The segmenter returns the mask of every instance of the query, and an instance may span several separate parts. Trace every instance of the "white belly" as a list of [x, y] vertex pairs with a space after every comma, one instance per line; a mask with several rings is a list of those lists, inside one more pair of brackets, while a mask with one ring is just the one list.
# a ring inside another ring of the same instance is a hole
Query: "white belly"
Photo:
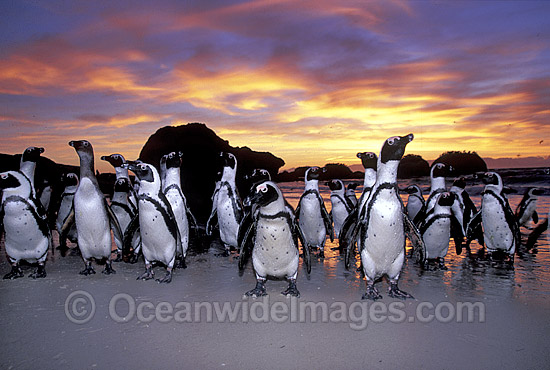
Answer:
[[181, 239], [181, 248], [178, 247], [178, 254], [182, 254], [185, 256], [188, 248], [189, 240], [189, 226], [185, 204], [183, 199], [177, 190], [170, 190], [166, 195], [167, 199], [170, 204], [174, 214], [180, 235]]
[[450, 218], [443, 218], [435, 221], [433, 223], [425, 232], [422, 236], [424, 242], [426, 247], [426, 258], [434, 259], [440, 257], [445, 257], [448, 251], [450, 239]]
[[323, 247], [326, 240], [326, 230], [321, 212], [320, 203], [315, 195], [306, 195], [300, 203], [300, 207], [299, 224], [305, 237], [305, 241], [309, 246], [318, 247]]
[[148, 262], [158, 261], [172, 268], [174, 262], [176, 247], [176, 241], [170, 232], [161, 213], [157, 211], [156, 206], [148, 201], [139, 201], [139, 208], [140, 232], [142, 243], [142, 251], [145, 258]]
[[222, 188], [219, 192], [217, 199], [217, 212], [220, 235], [221, 240], [226, 244], [238, 248], [238, 240], [237, 242], [239, 224], [236, 219], [235, 211], [232, 200], [229, 196], [226, 189]]
[[482, 220], [484, 236], [484, 239], [487, 249], [491, 251], [498, 250], [509, 250], [514, 245], [514, 239], [512, 231], [508, 225], [503, 208], [496, 198], [491, 195], [486, 195], [483, 197], [482, 208]]

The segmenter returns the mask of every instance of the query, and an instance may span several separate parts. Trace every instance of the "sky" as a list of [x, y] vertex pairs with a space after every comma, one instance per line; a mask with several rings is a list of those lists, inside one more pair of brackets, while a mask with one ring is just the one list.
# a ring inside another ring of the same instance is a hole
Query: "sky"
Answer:
[[0, 153], [17, 154], [30, 145], [45, 147], [44, 155], [59, 163], [79, 164], [75, 150], [67, 145], [69, 140], [88, 139], [95, 148], [96, 166], [102, 171], [113, 171], [108, 164], [97, 159], [102, 155], [121, 153], [128, 159], [136, 159], [149, 136], [161, 127], [201, 121], [233, 146], [247, 146], [256, 151], [268, 151], [285, 160], [285, 168], [330, 163], [359, 164], [356, 152], [371, 151], [378, 153], [385, 138], [412, 133], [416, 136], [405, 151], [431, 161], [448, 150], [475, 151], [484, 158], [519, 159], [524, 163], [550, 164], [550, 1], [459, 1], [281, 0], [235, 1], [231, 0], [77, 1], [4, 0], [0, 2]]

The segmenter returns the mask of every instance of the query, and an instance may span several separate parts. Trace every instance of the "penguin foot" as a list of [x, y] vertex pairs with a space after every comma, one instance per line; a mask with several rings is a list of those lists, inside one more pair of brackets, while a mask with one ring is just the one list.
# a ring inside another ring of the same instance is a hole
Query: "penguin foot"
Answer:
[[161, 279], [157, 279], [155, 280], [159, 283], [170, 283], [172, 280], [172, 273], [171, 271], [167, 271], [166, 275]]
[[45, 270], [45, 266], [41, 265], [39, 265], [37, 269], [34, 273], [30, 274], [29, 277], [34, 279], [41, 278], [45, 278], [47, 275]]
[[88, 276], [89, 275], [94, 274], [96, 273], [90, 263], [89, 265], [87, 265], [85, 269], [79, 272], [80, 275]]
[[366, 293], [362, 296], [362, 300], [364, 300], [371, 299], [371, 300], [375, 301], [382, 298], [382, 296], [374, 286], [375, 285], [369, 285], [368, 284]]
[[266, 290], [264, 283], [264, 282], [257, 281], [256, 287], [253, 289], [245, 293], [245, 296], [257, 298], [258, 297], [265, 296], [267, 295]]
[[19, 278], [24, 276], [24, 275], [20, 267], [18, 266], [12, 266], [12, 270], [7, 274], [3, 276], [3, 279], [9, 279], [11, 280]]
[[123, 261], [122, 254], [122, 253], [117, 251], [117, 255], [115, 259], [114, 258], [113, 262], [119, 262]]
[[409, 298], [414, 299], [414, 297], [408, 293], [403, 291], [398, 288], [397, 283], [390, 283], [390, 287], [388, 293], [390, 297], [395, 298], [404, 299], [402, 300]]
[[215, 254], [216, 257], [226, 257], [230, 256], [230, 254], [229, 250], [224, 250], [223, 252]]
[[113, 269], [111, 264], [109, 263], [107, 263], [104, 270], [102, 272], [103, 274], [108, 275], [112, 274], [116, 274], [116, 271]]
[[130, 264], [134, 264], [138, 262], [139, 256], [138, 254], [133, 254], [128, 260], [128, 261]]
[[56, 249], [60, 251], [60, 255], [63, 257], [65, 257], [67, 255], [67, 251], [70, 249], [65, 245], [61, 245], [56, 248]]
[[182, 258], [177, 258], [175, 262], [175, 266], [173, 267], [181, 269], [186, 269], [187, 267], [185, 259], [185, 257], [180, 257]]
[[154, 274], [152, 270], [152, 267], [147, 267], [145, 272], [139, 276], [138, 276], [136, 280], [149, 280], [154, 278]]
[[320, 250], [319, 254], [319, 258], [325, 258], [324, 250]]
[[287, 289], [280, 293], [286, 296], [293, 296], [298, 298], [300, 297], [300, 293], [297, 288], [296, 286], [296, 282], [294, 281], [290, 281]]

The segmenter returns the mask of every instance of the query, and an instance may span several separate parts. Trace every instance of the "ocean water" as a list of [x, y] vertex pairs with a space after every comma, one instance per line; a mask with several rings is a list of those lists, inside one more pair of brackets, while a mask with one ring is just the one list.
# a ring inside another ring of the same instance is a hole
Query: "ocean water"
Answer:
[[[519, 301], [526, 300], [530, 302], [541, 300], [542, 304], [549, 305], [546, 299], [550, 298], [550, 231], [546, 230], [539, 238], [534, 247], [528, 250], [523, 245], [516, 253], [513, 269], [503, 263], [487, 260], [484, 256], [483, 249], [476, 241], [472, 242], [470, 255], [464, 250], [460, 256], [455, 253], [455, 249], [452, 239], [445, 260], [448, 270], [424, 271], [409, 258], [404, 266], [400, 280], [416, 286], [439, 286], [443, 283], [448, 294], [475, 299], [486, 299], [492, 297], [511, 297]], [[514, 212], [527, 188], [534, 187], [544, 189], [544, 194], [538, 198], [537, 207], [540, 222], [547, 218], [550, 210], [550, 176], [545, 169], [508, 169], [495, 171], [502, 176], [504, 185], [516, 191], [507, 197]], [[313, 273], [312, 279], [347, 279], [350, 286], [360, 290], [364, 289], [364, 279], [356, 269], [345, 270], [342, 257], [337, 250], [338, 240], [327, 240], [325, 251], [326, 258]], [[279, 183], [280, 188], [291, 205], [296, 207], [304, 187], [304, 182]], [[479, 210], [481, 201], [481, 193], [485, 185], [475, 175], [467, 176], [467, 191]], [[403, 189], [412, 184], [420, 185], [426, 199], [430, 189], [430, 177], [397, 180], [399, 187]], [[331, 208], [330, 197], [330, 189], [320, 181], [320, 193], [329, 212]], [[523, 244], [532, 230], [521, 227]], [[406, 205], [408, 195], [403, 193], [402, 198]], [[452, 179], [447, 179], [448, 189], [452, 184]], [[407, 252], [412, 247], [407, 239]], [[361, 185], [356, 192], [358, 197], [362, 189]], [[355, 182], [363, 183], [357, 180], [351, 181], [347, 180], [343, 183]], [[385, 289], [386, 284], [378, 282]], [[360, 264], [357, 257], [356, 268]]]

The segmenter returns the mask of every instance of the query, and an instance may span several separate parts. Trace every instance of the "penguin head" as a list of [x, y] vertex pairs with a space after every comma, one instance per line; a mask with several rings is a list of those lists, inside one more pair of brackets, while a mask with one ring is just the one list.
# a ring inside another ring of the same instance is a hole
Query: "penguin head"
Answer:
[[153, 183], [156, 177], [155, 174], [156, 171], [152, 165], [141, 162], [133, 162], [128, 161], [123, 167], [127, 168], [131, 171], [135, 173], [140, 182], [146, 182]]
[[537, 188], [530, 188], [526, 191], [525, 195], [531, 197], [535, 197], [544, 193], [543, 189]]
[[381, 163], [386, 163], [393, 160], [399, 161], [403, 156], [405, 151], [406, 145], [412, 141], [414, 137], [412, 133], [405, 136], [396, 136], [388, 138], [384, 143], [381, 150], [380, 155], [380, 159]]
[[419, 186], [417, 185], [411, 185], [406, 188], [402, 191], [408, 194], [415, 194], [422, 195], [422, 192]]
[[356, 189], [358, 185], [357, 183], [351, 182], [353, 183], [349, 183], [346, 188], [349, 190], [356, 190]]
[[180, 152], [176, 152], [174, 151], [164, 156], [161, 158], [161, 162], [164, 158], [165, 164], [167, 169], [172, 168], [179, 168], [181, 165], [181, 159], [184, 153]]
[[108, 156], [103, 156], [102, 155], [101, 160], [109, 162], [113, 167], [122, 167], [122, 163], [123, 164], [126, 162], [124, 157], [120, 154], [112, 154]]
[[252, 183], [257, 183], [267, 181], [271, 181], [271, 177], [270, 172], [264, 169], [254, 169], [252, 173], [249, 175], [245, 175], [245, 179], [254, 182]]
[[499, 174], [498, 174], [494, 172], [487, 172], [483, 174], [482, 178], [482, 182], [487, 185], [493, 185], [502, 186], [502, 180]]
[[375, 153], [371, 152], [360, 152], [356, 154], [358, 158], [361, 159], [362, 164], [365, 169], [370, 168], [376, 170], [377, 166], [377, 157]]
[[452, 186], [453, 186], [457, 187], [461, 189], [465, 189], [466, 185], [466, 181], [465, 177], [459, 177], [454, 180]]
[[0, 173], [0, 189], [14, 189], [19, 187], [22, 183], [21, 179], [19, 177], [15, 171], [8, 171], [6, 172]]
[[130, 189], [129, 179], [122, 177], [118, 179], [117, 179], [114, 185], [114, 191], [117, 192], [128, 192]]
[[44, 151], [44, 148], [31, 146], [31, 147], [26, 148], [22, 155], [21, 161], [24, 162], [37, 162], [40, 156]]
[[334, 179], [330, 181], [325, 183], [325, 185], [329, 187], [331, 191], [335, 191], [344, 190], [344, 186], [342, 181], [338, 179]]
[[73, 186], [78, 185], [78, 176], [74, 173], [70, 172], [63, 175], [62, 180], [62, 181], [65, 185], [66, 186]]
[[89, 141], [85, 140], [77, 140], [75, 141], [70, 141], [68, 144], [73, 147], [76, 151], [80, 158], [88, 158], [93, 161], [93, 149], [92, 145]]
[[451, 167], [444, 163], [440, 162], [432, 165], [431, 172], [431, 177], [433, 178], [446, 177], [450, 171]]
[[326, 172], [326, 168], [322, 168], [315, 166], [307, 169], [305, 173], [305, 181], [318, 180], [319, 180], [321, 174]]
[[234, 170], [236, 169], [237, 162], [236, 157], [231, 153], [227, 152], [223, 152], [219, 154], [222, 158], [224, 167], [228, 167]]
[[440, 194], [437, 203], [441, 206], [445, 206], [449, 207], [453, 205], [455, 198], [456, 195], [454, 193], [448, 192], [444, 192]]
[[280, 191], [274, 183], [270, 181], [265, 181], [256, 186], [255, 190], [250, 199], [252, 204], [256, 204], [261, 207], [266, 206], [279, 199], [281, 195]]

